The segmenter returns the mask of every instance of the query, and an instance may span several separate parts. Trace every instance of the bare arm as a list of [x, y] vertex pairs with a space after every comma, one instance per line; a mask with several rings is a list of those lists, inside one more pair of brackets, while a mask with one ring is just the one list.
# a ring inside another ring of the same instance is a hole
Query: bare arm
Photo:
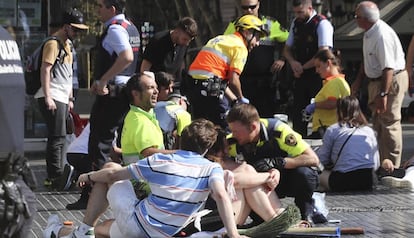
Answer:
[[278, 170], [274, 169], [273, 169], [268, 172], [257, 172], [252, 166], [248, 164], [244, 162], [241, 164], [236, 168], [232, 170], [234, 177], [234, 185], [235, 189], [250, 188], [262, 185], [270, 184], [275, 181], [273, 180], [277, 179], [277, 183], [279, 182], [280, 178], [280, 174]]
[[414, 56], [414, 35], [413, 35], [410, 42], [407, 52], [406, 61], [406, 68], [409, 78], [409, 88], [408, 92], [410, 96], [411, 98], [412, 96], [412, 89], [414, 86], [414, 79], [412, 70], [413, 66]]
[[175, 150], [171, 150], [159, 149], [154, 147], [151, 147], [147, 148], [141, 151], [141, 153], [140, 153], [144, 158], [152, 155], [156, 153], [170, 154], [175, 152]]
[[[315, 67], [313, 57], [311, 59], [304, 64], [303, 65], [303, 69], [309, 69]], [[330, 48], [327, 46], [321, 46], [320, 45], [319, 50], [328, 49]]]
[[150, 71], [151, 67], [152, 67], [152, 63], [149, 61], [145, 59], [144, 58], [141, 64], [140, 71], [141, 73], [145, 71]]
[[233, 71], [230, 73], [229, 84], [228, 86], [233, 93], [237, 98], [237, 99], [241, 99], [243, 97], [240, 80], [240, 75], [237, 73]]
[[133, 53], [132, 49], [128, 49], [128, 50], [123, 51], [119, 54], [114, 63], [109, 70], [106, 71], [104, 75], [100, 78], [99, 83], [94, 82], [94, 83], [91, 88], [91, 91], [101, 95], [106, 94], [109, 92], [106, 86], [108, 82], [125, 69], [133, 62]]
[[336, 109], [337, 105], [336, 107], [336, 100], [328, 99], [327, 100], [319, 102], [316, 102], [315, 104], [316, 108], [321, 109], [328, 109], [328, 110], [332, 109]]
[[406, 69], [409, 75], [411, 81], [412, 79], [412, 71], [414, 56], [414, 36], [412, 36], [407, 52], [406, 59]]
[[295, 157], [287, 157], [285, 158], [286, 162], [285, 167], [287, 169], [291, 169], [301, 167], [307, 167], [318, 166], [319, 164], [319, 159], [315, 152], [309, 147], [303, 152], [303, 153]]
[[41, 80], [41, 85], [43, 92], [45, 96], [45, 100], [46, 106], [48, 110], [56, 110], [56, 105], [51, 97], [50, 92], [51, 73], [53, 66], [54, 65], [46, 62], [42, 62], [41, 69], [40, 68]]
[[94, 172], [85, 173], [80, 175], [78, 179], [78, 183], [81, 187], [87, 183], [102, 183], [111, 184], [117, 181], [123, 180], [132, 179], [132, 176], [128, 170], [127, 167], [123, 167], [120, 165], [115, 163], [111, 163], [111, 167], [102, 169]]
[[231, 202], [226, 191], [223, 183], [215, 181], [211, 184], [211, 188], [212, 192], [211, 194], [217, 205], [217, 208], [220, 215], [222, 221], [227, 231], [227, 235], [230, 237], [241, 237], [238, 233], [234, 216]]
[[364, 65], [362, 61], [358, 72], [358, 73], [354, 82], [352, 83], [351, 88], [351, 95], [352, 95], [356, 96], [358, 93], [361, 86], [363, 79], [364, 81], [365, 76], [364, 69]]
[[[381, 92], [385, 92], [388, 93], [390, 89], [392, 81], [394, 70], [389, 68], [385, 68], [383, 71], [382, 75], [382, 79]], [[383, 97], [380, 97], [378, 94], [376, 97], [376, 112], [378, 113], [382, 113], [386, 112], [387, 108], [387, 96]]]

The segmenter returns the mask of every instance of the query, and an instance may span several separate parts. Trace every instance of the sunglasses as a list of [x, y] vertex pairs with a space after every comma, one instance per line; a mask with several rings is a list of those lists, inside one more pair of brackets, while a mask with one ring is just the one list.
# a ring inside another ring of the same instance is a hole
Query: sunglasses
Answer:
[[257, 3], [256, 5], [245, 5], [243, 6], [242, 4], [241, 8], [244, 10], [250, 10], [248, 9], [252, 10], [256, 8], [257, 7]]

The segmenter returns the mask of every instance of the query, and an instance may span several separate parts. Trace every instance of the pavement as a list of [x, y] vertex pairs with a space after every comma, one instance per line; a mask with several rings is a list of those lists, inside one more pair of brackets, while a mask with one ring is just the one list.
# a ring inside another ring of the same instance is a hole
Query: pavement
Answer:
[[[365, 233], [361, 235], [342, 235], [342, 237], [391, 237], [395, 238], [402, 237], [414, 237], [414, 227], [411, 223], [414, 217], [414, 192], [404, 189], [389, 188], [383, 185], [379, 182], [373, 191], [369, 192], [349, 193], [325, 193], [324, 202], [328, 212], [328, 220], [336, 220], [337, 223], [328, 225], [344, 228], [349, 227], [362, 227]], [[42, 237], [42, 231], [46, 225], [48, 216], [52, 214], [56, 214], [60, 217], [62, 221], [69, 220], [73, 221], [75, 225], [79, 225], [83, 217], [84, 210], [80, 210], [70, 211], [65, 208], [66, 204], [74, 202], [79, 198], [80, 191], [76, 188], [63, 192], [50, 191], [42, 185], [43, 181], [46, 177], [46, 168], [43, 153], [26, 153], [28, 158], [38, 180], [39, 186], [35, 192], [37, 201], [37, 212], [35, 216], [31, 232], [33, 238]], [[414, 124], [405, 124], [403, 126], [404, 145], [403, 150], [403, 161], [409, 159], [414, 153]], [[294, 202], [291, 198], [285, 198], [281, 200], [284, 207]], [[111, 217], [110, 210], [103, 215], [102, 220]]]

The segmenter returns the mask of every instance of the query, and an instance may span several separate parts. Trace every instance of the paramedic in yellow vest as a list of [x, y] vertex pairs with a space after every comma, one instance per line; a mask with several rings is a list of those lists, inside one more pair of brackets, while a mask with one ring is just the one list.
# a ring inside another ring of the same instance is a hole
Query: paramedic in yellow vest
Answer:
[[[242, 85], [243, 93], [257, 109], [261, 117], [271, 117], [276, 113], [281, 99], [280, 94], [275, 93], [278, 89], [277, 85], [281, 83], [281, 71], [285, 64], [285, 60], [281, 53], [280, 53], [285, 41], [287, 40], [289, 32], [281, 26], [277, 20], [269, 16], [259, 15], [260, 0], [241, 0], [242, 15], [253, 15], [259, 18], [269, 31], [269, 35], [260, 39], [259, 46], [254, 48], [249, 54], [243, 71], [240, 76], [240, 80]], [[231, 34], [235, 32], [235, 20], [227, 26], [224, 34]]]
[[[188, 82], [191, 86], [189, 97], [192, 108], [193, 119], [201, 118], [205, 118], [222, 127], [227, 128], [225, 117], [226, 112], [229, 108], [229, 101], [236, 101], [240, 103], [249, 103], [249, 100], [243, 96], [239, 77], [245, 65], [248, 53], [255, 47], [259, 45], [259, 38], [268, 35], [261, 20], [255, 16], [251, 15], [247, 15], [240, 18], [235, 24], [236, 32], [229, 35], [220, 35], [209, 40], [205, 46], [200, 51], [189, 68], [190, 82]], [[233, 93], [226, 94], [229, 98], [224, 97], [224, 91], [227, 89]]]

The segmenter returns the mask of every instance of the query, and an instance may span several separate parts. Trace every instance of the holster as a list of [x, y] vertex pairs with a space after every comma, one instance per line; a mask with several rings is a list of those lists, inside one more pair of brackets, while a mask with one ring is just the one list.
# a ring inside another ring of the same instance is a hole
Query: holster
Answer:
[[119, 85], [112, 84], [108, 84], [109, 96], [112, 97], [117, 97], [121, 94], [122, 94], [125, 87], [125, 84], [117, 84]]
[[201, 81], [202, 90], [201, 88], [201, 93], [205, 96], [220, 97], [218, 96], [223, 95], [225, 90], [227, 86], [227, 81], [225, 81], [218, 77], [214, 76], [214, 77], [204, 80], [199, 80], [200, 83]]

